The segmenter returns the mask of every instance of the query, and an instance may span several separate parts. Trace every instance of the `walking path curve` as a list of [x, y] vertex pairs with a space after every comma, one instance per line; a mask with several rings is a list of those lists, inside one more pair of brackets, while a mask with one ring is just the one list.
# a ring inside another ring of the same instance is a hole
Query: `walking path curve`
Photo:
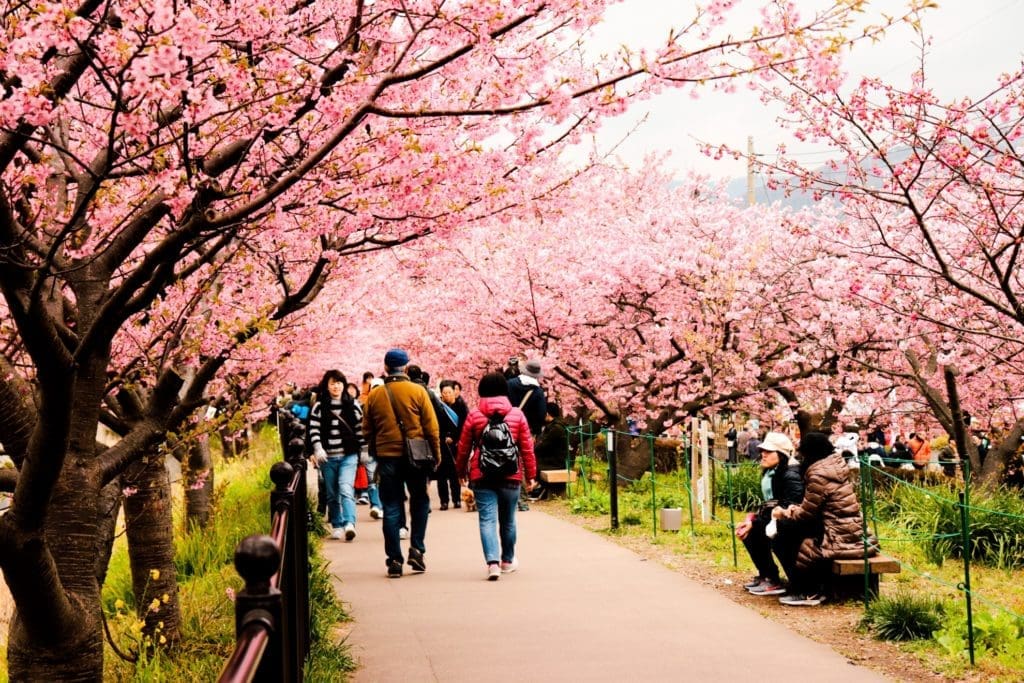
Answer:
[[349, 542], [328, 540], [323, 543], [337, 591], [354, 620], [348, 640], [361, 667], [353, 680], [378, 683], [545, 681], [749, 681], [797, 683], [801, 681], [863, 682], [884, 680], [878, 674], [852, 664], [826, 646], [804, 638], [690, 580], [596, 535], [536, 509], [518, 514], [520, 571], [487, 582], [475, 514], [455, 509], [438, 511], [435, 496], [427, 531], [426, 573], [386, 579], [381, 523], [370, 519], [367, 506], [360, 506], [356, 540]]

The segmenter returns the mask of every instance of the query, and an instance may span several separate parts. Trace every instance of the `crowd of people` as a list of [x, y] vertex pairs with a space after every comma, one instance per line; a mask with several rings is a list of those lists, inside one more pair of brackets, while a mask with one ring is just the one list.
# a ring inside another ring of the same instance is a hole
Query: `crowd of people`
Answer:
[[[504, 370], [490, 372], [481, 377], [477, 388], [478, 404], [471, 408], [462, 396], [462, 385], [457, 379], [443, 379], [433, 388], [427, 371], [412, 363], [406, 350], [396, 348], [384, 354], [384, 373], [364, 372], [361, 385], [350, 382], [340, 370], [328, 369], [317, 386], [303, 391], [290, 387], [280, 393], [271, 408], [276, 414], [294, 417], [306, 424], [306, 448], [309, 461], [318, 471], [318, 507], [330, 526], [330, 538], [352, 542], [356, 539], [357, 505], [369, 504], [371, 519], [381, 520], [387, 577], [400, 578], [407, 565], [413, 573], [426, 571], [426, 533], [431, 506], [428, 488], [431, 480], [436, 481], [439, 511], [461, 508], [466, 498], [476, 506], [487, 579], [493, 581], [517, 569], [515, 513], [528, 510], [528, 500], [543, 498], [547, 492], [537, 484], [538, 463], [563, 468], [568, 441], [560, 406], [546, 395], [540, 361], [530, 359], [520, 368], [518, 358], [511, 359]], [[503, 458], [507, 461], [498, 469], [493, 463]]]
[[[488, 372], [478, 380], [476, 406], [467, 405], [460, 381], [447, 377], [432, 388], [429, 374], [411, 362], [407, 351], [395, 348], [385, 353], [383, 374], [363, 373], [361, 385], [350, 383], [338, 369], [326, 370], [319, 384], [310, 390], [282, 392], [273, 408], [306, 422], [308, 459], [318, 471], [320, 510], [330, 525], [330, 538], [352, 542], [356, 538], [357, 504], [370, 505], [370, 519], [381, 520], [387, 577], [401, 578], [407, 565], [412, 572], [426, 572], [427, 529], [431, 508], [429, 481], [436, 480], [438, 511], [461, 508], [464, 500], [475, 505], [487, 579], [492, 581], [518, 569], [516, 513], [529, 510], [527, 500], [543, 498], [547, 492], [537, 484], [538, 471], [565, 467], [568, 439], [560, 407], [546, 395], [540, 362], [511, 358], [503, 370]], [[833, 559], [855, 559], [878, 552], [873, 538], [866, 545], [859, 504], [848, 472], [866, 457], [871, 464], [936, 469], [952, 474], [958, 460], [948, 444], [934, 449], [919, 433], [888, 435], [880, 428], [863, 435], [851, 432], [831, 437], [819, 432], [804, 433], [760, 432], [754, 421], [737, 430], [731, 423], [725, 434], [730, 462], [753, 458], [760, 463], [763, 504], [735, 528], [758, 573], [745, 587], [752, 595], [775, 596], [786, 606], [817, 606], [826, 600], [827, 573]]]
[[[960, 458], [953, 443], [945, 436], [932, 439], [920, 432], [903, 433], [877, 426], [864, 432], [848, 431], [837, 436], [834, 440], [835, 449], [851, 467], [857, 468], [862, 459], [873, 465], [910, 470], [941, 472], [953, 477], [959, 472]], [[757, 422], [753, 421], [737, 429], [734, 423], [728, 423], [725, 434], [728, 461], [734, 463], [745, 461], [761, 462], [760, 445], [768, 432], [761, 430]], [[975, 431], [972, 435], [983, 459], [990, 445], [989, 439], [983, 432]], [[792, 439], [797, 438], [795, 425], [791, 425], [787, 437]]]

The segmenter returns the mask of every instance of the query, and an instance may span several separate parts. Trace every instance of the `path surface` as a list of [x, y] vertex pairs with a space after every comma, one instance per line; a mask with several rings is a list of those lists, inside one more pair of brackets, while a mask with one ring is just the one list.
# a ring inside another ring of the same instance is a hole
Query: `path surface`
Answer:
[[518, 515], [520, 570], [488, 583], [479, 542], [476, 514], [458, 510], [438, 511], [434, 494], [427, 534], [426, 573], [386, 579], [380, 523], [369, 519], [367, 506], [361, 506], [355, 541], [324, 541], [336, 588], [355, 620], [348, 640], [361, 667], [354, 680], [364, 682], [599, 681], [785, 681], [867, 682], [884, 680], [875, 673], [853, 665], [826, 646], [800, 636], [682, 576], [587, 531], [534, 509]]

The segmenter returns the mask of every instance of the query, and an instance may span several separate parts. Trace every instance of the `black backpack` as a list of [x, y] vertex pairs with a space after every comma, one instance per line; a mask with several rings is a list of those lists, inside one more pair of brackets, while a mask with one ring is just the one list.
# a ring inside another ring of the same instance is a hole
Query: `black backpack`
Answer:
[[500, 412], [496, 411], [488, 419], [488, 423], [481, 434], [480, 441], [479, 467], [485, 478], [505, 478], [517, 472], [519, 468], [519, 451], [509, 426]]

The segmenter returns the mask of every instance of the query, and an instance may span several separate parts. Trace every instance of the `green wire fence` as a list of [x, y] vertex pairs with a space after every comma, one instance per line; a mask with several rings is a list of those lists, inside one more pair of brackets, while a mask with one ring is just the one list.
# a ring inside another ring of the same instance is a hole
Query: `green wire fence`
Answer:
[[[960, 593], [966, 609], [967, 652], [971, 665], [975, 664], [975, 632], [973, 602], [976, 598], [985, 604], [1024, 622], [1024, 616], [1006, 606], [978, 595], [971, 585], [971, 565], [981, 540], [972, 534], [972, 526], [977, 526], [979, 516], [992, 515], [1003, 519], [1024, 520], [1024, 516], [1003, 510], [971, 505], [970, 469], [967, 461], [960, 462], [964, 478], [955, 480], [957, 486], [949, 486], [950, 497], [896, 474], [898, 467], [913, 462], [889, 458], [880, 467], [862, 455], [857, 461], [859, 468], [858, 492], [862, 511], [861, 528], [864, 551], [864, 607], [866, 611], [871, 597], [869, 547], [875, 542], [899, 547], [904, 543], [939, 545], [960, 552], [963, 561], [962, 580], [954, 585], [937, 578], [930, 573], [895, 557], [901, 568], [915, 575]], [[658, 535], [658, 490], [666, 490], [664, 481], [659, 488], [658, 477], [674, 479], [680, 494], [685, 491], [690, 536], [696, 543], [695, 494], [691, 466], [692, 458], [696, 458], [695, 445], [685, 444], [676, 449], [675, 473], [658, 473], [656, 466], [656, 435], [597, 429], [591, 424], [585, 423], [568, 428], [570, 436], [566, 457], [566, 471], [579, 475], [575, 479], [568, 477], [567, 494], [571, 500], [581, 496], [592, 497], [601, 493], [595, 486], [598, 463], [603, 459], [603, 481], [611, 489], [622, 485], [636, 487], [650, 477], [650, 499], [649, 504], [652, 539]], [[955, 528], [926, 530], [906, 528], [887, 536], [879, 533], [880, 522], [887, 525], [880, 512], [876, 479], [887, 484], [890, 499], [897, 487], [903, 487], [947, 511], [955, 511]], [[757, 465], [710, 458], [711, 472], [703, 473], [716, 481], [714, 472], [723, 471], [728, 515], [724, 517], [718, 515], [712, 501], [721, 500], [713, 491], [703, 503], [711, 507], [710, 524], [722, 524], [729, 530], [732, 543], [733, 566], [738, 568], [738, 551], [735, 534], [737, 505], [736, 473]], [[609, 439], [643, 439], [647, 441], [649, 453], [649, 470], [643, 480], [611, 475], [613, 468], [607, 460], [617, 452], [606, 448]], [[1024, 548], [1019, 553], [1019, 561], [1024, 567]], [[600, 438], [604, 448], [597, 448]]]

